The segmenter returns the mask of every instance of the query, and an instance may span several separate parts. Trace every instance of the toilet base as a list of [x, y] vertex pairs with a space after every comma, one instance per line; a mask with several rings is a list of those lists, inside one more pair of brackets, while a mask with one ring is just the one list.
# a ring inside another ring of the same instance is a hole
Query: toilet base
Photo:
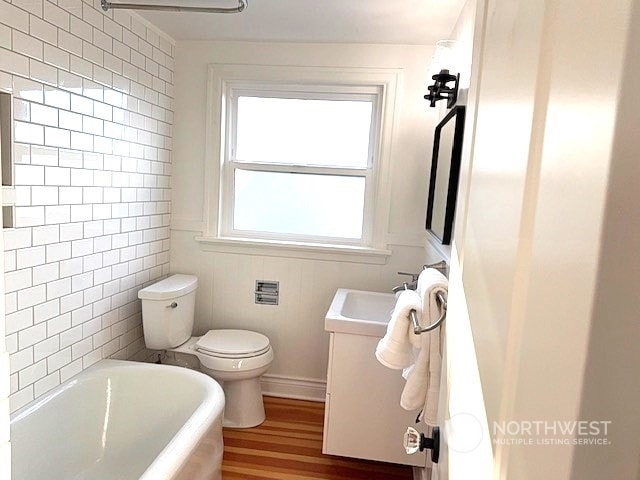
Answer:
[[[195, 345], [200, 337], [191, 337], [186, 343], [168, 351], [178, 354], [187, 354], [190, 358], [197, 357], [200, 371], [214, 378], [223, 388], [225, 395], [225, 406], [223, 426], [230, 428], [249, 428], [257, 426], [265, 421], [265, 413], [260, 380], [261, 376], [267, 371], [273, 361], [273, 352], [271, 348], [266, 352], [258, 356], [245, 359], [230, 359], [218, 358], [202, 354], [195, 350]], [[239, 370], [240, 365], [245, 368]], [[185, 360], [181, 358], [177, 360]]]
[[265, 412], [260, 381], [260, 377], [231, 381], [222, 381], [213, 376], [223, 388], [225, 395], [225, 405], [223, 421], [223, 427], [232, 428], [248, 428], [257, 426], [263, 423], [266, 417]]

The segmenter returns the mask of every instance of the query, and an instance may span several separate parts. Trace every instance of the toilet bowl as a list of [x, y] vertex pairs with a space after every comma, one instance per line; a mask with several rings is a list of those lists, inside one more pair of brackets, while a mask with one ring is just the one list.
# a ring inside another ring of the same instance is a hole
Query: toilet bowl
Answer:
[[[226, 402], [223, 423], [224, 427], [247, 428], [259, 425], [265, 420], [265, 415], [260, 382], [260, 378], [268, 369], [274, 358], [273, 352], [267, 337], [258, 333], [244, 330], [211, 330], [201, 337], [192, 337], [180, 346], [169, 350], [176, 353], [195, 355], [200, 363], [200, 370], [214, 378], [222, 387], [225, 393]], [[250, 345], [260, 338], [266, 347], [257, 351]], [[208, 349], [202, 348], [203, 344], [212, 346]]]
[[229, 329], [211, 330], [199, 337], [191, 336], [194, 322], [195, 302], [195, 294], [197, 287], [197, 276], [176, 274], [140, 290], [138, 295], [142, 302], [143, 331], [147, 348], [191, 355], [198, 358], [201, 371], [217, 380], [224, 390], [226, 402], [223, 423], [226, 427], [247, 428], [259, 425], [265, 420], [265, 414], [260, 383], [260, 377], [267, 371], [273, 360], [274, 355], [268, 338], [260, 333], [245, 330]]

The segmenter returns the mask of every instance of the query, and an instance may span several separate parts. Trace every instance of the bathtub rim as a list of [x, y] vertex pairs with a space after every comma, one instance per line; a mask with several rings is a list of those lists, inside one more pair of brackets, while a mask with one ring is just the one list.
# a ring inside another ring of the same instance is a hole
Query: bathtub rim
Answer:
[[[155, 371], [168, 369], [178, 375], [189, 377], [205, 387], [205, 398], [191, 414], [185, 423], [176, 431], [174, 435], [147, 467], [138, 480], [156, 480], [160, 478], [171, 479], [180, 471], [198, 444], [217, 420], [222, 431], [222, 419], [225, 403], [224, 393], [220, 385], [212, 378], [201, 372], [178, 366], [133, 361], [127, 360], [103, 359], [62, 383], [39, 398], [14, 412], [10, 418], [10, 425], [26, 417], [68, 389], [80, 383], [82, 379], [101, 376], [110, 370], [134, 369], [138, 370]], [[221, 442], [220, 448], [224, 448]]]

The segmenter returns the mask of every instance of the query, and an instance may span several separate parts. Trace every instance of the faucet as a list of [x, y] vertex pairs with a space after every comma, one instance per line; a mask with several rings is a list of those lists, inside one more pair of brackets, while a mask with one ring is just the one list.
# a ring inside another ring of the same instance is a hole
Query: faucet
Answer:
[[[394, 287], [392, 290], [393, 293], [397, 293], [406, 289], [413, 290], [417, 290], [418, 279], [421, 273], [397, 272], [400, 275], [406, 275], [411, 277], [411, 282], [403, 282], [403, 284], [399, 286]], [[429, 268], [433, 268], [441, 272], [445, 277], [448, 276], [448, 266], [446, 261], [443, 260], [436, 263], [423, 265], [423, 270]]]
[[397, 293], [406, 289], [411, 290], [416, 290], [417, 286], [418, 278], [420, 274], [419, 273], [397, 272], [400, 275], [404, 275], [411, 276], [411, 282], [403, 282], [403, 284], [399, 286], [394, 287], [392, 290], [393, 293]]

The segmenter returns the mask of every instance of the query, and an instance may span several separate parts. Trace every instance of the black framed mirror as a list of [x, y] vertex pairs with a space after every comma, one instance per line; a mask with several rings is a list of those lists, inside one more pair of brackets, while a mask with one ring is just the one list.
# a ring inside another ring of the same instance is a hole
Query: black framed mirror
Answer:
[[435, 129], [431, 168], [429, 184], [426, 223], [426, 229], [429, 231], [445, 245], [450, 244], [452, 234], [456, 203], [464, 129], [465, 106], [455, 106], [442, 120]]

